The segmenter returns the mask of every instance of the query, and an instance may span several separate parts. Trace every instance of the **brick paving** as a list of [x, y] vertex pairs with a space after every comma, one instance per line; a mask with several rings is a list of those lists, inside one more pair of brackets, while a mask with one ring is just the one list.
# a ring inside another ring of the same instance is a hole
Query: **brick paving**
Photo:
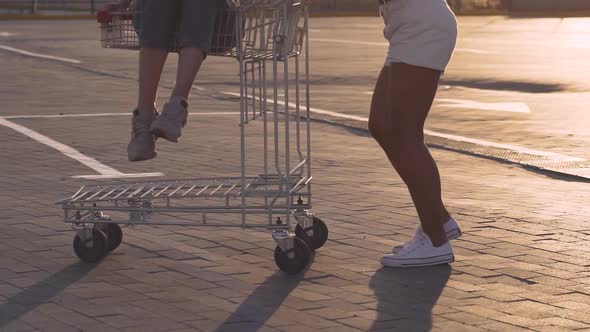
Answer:
[[[314, 124], [314, 210], [330, 227], [330, 241], [316, 253], [308, 272], [293, 278], [278, 271], [272, 257], [274, 243], [267, 232], [228, 228], [166, 227], [125, 227], [124, 244], [96, 266], [78, 262], [71, 248], [73, 232], [60, 221], [60, 208], [51, 204], [85, 182], [70, 176], [92, 172], [48, 148], [17, 135], [6, 128], [0, 127], [2, 171], [0, 254], [0, 327], [7, 331], [123, 330], [128, 331], [367, 331], [519, 331], [590, 331], [590, 247], [589, 205], [590, 189], [586, 184], [551, 178], [515, 167], [445, 151], [433, 151], [440, 164], [448, 206], [462, 224], [466, 235], [454, 244], [458, 261], [449, 266], [409, 270], [386, 269], [379, 266], [378, 257], [413, 234], [417, 219], [408, 194], [374, 142], [364, 135], [324, 124]], [[119, 170], [164, 171], [168, 176], [213, 175], [218, 171], [231, 173], [236, 167], [222, 162], [236, 157], [238, 145], [231, 128], [236, 128], [236, 118], [193, 116], [182, 144], [161, 143], [160, 154], [157, 160], [139, 165], [126, 163], [124, 154], [127, 120], [119, 117], [14, 120], [64, 143], [72, 145]], [[233, 102], [218, 102], [215, 107], [227, 111], [236, 110]], [[194, 101], [195, 109], [208, 107], [211, 101], [204, 97]], [[249, 124], [254, 142], [259, 121]], [[112, 135], [101, 135], [101, 128], [108, 128]], [[84, 136], [70, 128], [82, 128]]]

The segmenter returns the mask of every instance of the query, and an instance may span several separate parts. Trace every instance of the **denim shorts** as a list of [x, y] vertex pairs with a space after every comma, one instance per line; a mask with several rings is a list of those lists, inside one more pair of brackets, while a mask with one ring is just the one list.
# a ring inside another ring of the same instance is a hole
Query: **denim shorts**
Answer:
[[147, 48], [165, 49], [169, 51], [176, 51], [188, 47], [201, 49], [205, 55], [209, 50], [214, 30], [215, 21], [218, 8], [226, 0], [139, 0], [135, 2], [137, 15], [134, 19], [134, 24], [139, 36], [140, 47]]
[[385, 25], [384, 36], [390, 43], [386, 64], [400, 62], [412, 65], [439, 70], [444, 72], [454, 52], [458, 34], [457, 22], [455, 17], [445, 0], [396, 0], [384, 2], [380, 9]]

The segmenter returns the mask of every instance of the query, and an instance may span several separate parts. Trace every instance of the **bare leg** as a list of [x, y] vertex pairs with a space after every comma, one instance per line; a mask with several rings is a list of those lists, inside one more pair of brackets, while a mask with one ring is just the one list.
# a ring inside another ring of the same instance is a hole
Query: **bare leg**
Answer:
[[203, 61], [203, 52], [198, 48], [182, 48], [179, 52], [178, 66], [177, 71], [177, 76], [175, 88], [172, 94], [172, 97], [181, 97], [185, 99], [188, 99], [192, 86]]
[[436, 93], [440, 72], [433, 70], [397, 63], [384, 67], [380, 75], [373, 98], [369, 125], [372, 133], [387, 155], [390, 161], [408, 187], [421, 221], [422, 227], [435, 246], [443, 245], [447, 240], [443, 225], [450, 217], [442, 201], [440, 176], [436, 164], [424, 142], [423, 127]]
[[140, 50], [139, 63], [139, 85], [138, 110], [142, 116], [152, 116], [155, 100], [156, 100], [158, 87], [162, 71], [167, 58], [168, 53], [165, 49], [147, 48], [143, 48]]

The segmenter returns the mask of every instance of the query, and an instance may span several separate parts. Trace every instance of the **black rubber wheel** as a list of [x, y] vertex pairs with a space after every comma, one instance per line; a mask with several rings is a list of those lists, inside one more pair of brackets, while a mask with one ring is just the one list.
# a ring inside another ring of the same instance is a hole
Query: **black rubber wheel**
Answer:
[[303, 271], [307, 267], [310, 262], [311, 250], [305, 241], [296, 237], [294, 239], [294, 248], [284, 252], [279, 246], [276, 247], [274, 256], [276, 265], [283, 271], [291, 275], [295, 275]]
[[295, 235], [306, 242], [308, 246], [312, 251], [315, 250], [313, 246], [313, 238], [309, 234], [302, 226], [298, 224], [295, 228]]
[[[328, 229], [326, 224], [320, 219], [316, 217], [313, 217], [313, 222], [312, 226], [306, 229], [306, 232], [301, 225], [296, 225], [295, 232], [296, 236], [306, 241], [311, 250], [315, 251], [315, 250], [320, 248], [327, 242], [328, 238]], [[309, 231], [313, 230], [313, 235]]]
[[108, 251], [113, 251], [118, 248], [121, 243], [123, 238], [123, 234], [122, 230], [120, 226], [116, 224], [108, 224], [105, 231], [107, 235], [108, 241]]
[[87, 247], [82, 241], [77, 234], [75, 238], [73, 244], [74, 250], [77, 256], [83, 261], [89, 263], [94, 263], [98, 262], [105, 256], [108, 251], [108, 242], [107, 237], [104, 232], [94, 227], [93, 232], [93, 243], [92, 247]]
[[311, 248], [314, 250], [321, 248], [327, 242], [329, 233], [327, 225], [320, 219], [314, 216], [313, 221], [313, 235]]

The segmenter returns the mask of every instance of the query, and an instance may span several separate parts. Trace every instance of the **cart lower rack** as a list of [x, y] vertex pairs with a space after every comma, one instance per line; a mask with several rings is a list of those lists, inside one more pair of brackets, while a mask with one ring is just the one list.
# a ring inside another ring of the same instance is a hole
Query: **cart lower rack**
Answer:
[[[116, 249], [124, 239], [120, 225], [160, 225], [257, 228], [270, 230], [277, 244], [274, 255], [277, 266], [286, 273], [295, 274], [304, 270], [309, 263], [312, 251], [323, 246], [329, 237], [326, 224], [312, 213], [312, 184], [309, 82], [308, 1], [286, 0], [227, 0], [227, 6], [218, 15], [210, 55], [234, 58], [238, 60], [240, 85], [240, 175], [233, 177], [220, 177], [88, 185], [81, 188], [71, 196], [58, 202], [64, 210], [64, 222], [70, 223], [76, 232], [73, 249], [79, 258], [90, 263], [98, 262], [109, 252]], [[140, 12], [113, 12], [99, 15], [102, 47], [118, 49], [139, 49], [135, 21]], [[256, 136], [262, 138], [261, 150], [252, 158], [246, 142], [250, 116], [261, 123]], [[261, 162], [259, 173], [251, 174], [253, 159]], [[212, 218], [226, 214], [229, 219]]]

